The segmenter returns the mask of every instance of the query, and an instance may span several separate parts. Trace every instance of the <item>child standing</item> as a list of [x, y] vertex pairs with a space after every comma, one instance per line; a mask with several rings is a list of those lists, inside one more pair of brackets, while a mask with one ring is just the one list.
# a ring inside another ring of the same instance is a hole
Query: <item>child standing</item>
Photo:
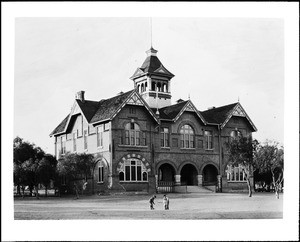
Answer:
[[169, 210], [169, 199], [165, 194], [163, 197], [163, 205], [165, 210]]
[[150, 209], [153, 210], [154, 209], [153, 205], [155, 204], [154, 201], [154, 200], [156, 197], [154, 194], [150, 199], [149, 201], [150, 205]]

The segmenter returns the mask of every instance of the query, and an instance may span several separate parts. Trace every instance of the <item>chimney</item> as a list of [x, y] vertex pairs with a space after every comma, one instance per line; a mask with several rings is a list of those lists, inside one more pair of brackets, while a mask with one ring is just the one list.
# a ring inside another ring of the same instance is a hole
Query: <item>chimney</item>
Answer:
[[206, 109], [208, 110], [215, 109], [217, 107], [213, 106], [208, 108]]
[[84, 96], [85, 91], [80, 91], [76, 93], [75, 98], [76, 99], [82, 101], [80, 102], [84, 102], [85, 101]]

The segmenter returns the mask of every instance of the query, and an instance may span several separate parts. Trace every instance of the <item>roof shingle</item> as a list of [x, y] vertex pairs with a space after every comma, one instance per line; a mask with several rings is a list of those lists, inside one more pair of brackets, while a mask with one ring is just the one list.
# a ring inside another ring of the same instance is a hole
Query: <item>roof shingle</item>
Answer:
[[215, 123], [219, 124], [224, 123], [228, 116], [232, 110], [237, 104], [238, 103], [235, 103], [211, 109], [204, 111], [200, 112], [201, 114], [208, 123]]

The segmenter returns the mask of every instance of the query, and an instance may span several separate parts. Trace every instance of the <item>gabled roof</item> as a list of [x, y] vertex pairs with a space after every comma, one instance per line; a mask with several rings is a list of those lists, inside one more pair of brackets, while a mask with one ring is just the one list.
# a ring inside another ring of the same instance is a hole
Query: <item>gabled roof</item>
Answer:
[[253, 130], [253, 131], [257, 131], [257, 129], [239, 102], [231, 104], [228, 105], [210, 109], [202, 112], [201, 113], [205, 119], [206, 119], [209, 124], [219, 124], [221, 128], [224, 128], [227, 123], [231, 118], [233, 116], [237, 116], [246, 118], [250, 124]]
[[186, 104], [189, 101], [182, 101], [182, 102], [169, 106], [160, 109], [159, 108], [160, 118], [164, 119], [168, 119], [172, 120], [176, 118], [176, 117]]
[[221, 124], [225, 122], [230, 113], [237, 104], [238, 103], [235, 103], [211, 109], [204, 111], [200, 112], [205, 119], [208, 123]]
[[206, 121], [205, 120], [199, 111], [198, 111], [190, 100], [186, 100], [188, 101], [183, 101], [174, 105], [169, 106], [159, 109], [160, 117], [162, 119], [173, 121], [176, 121], [182, 114], [185, 111], [195, 112], [196, 114], [201, 120], [205, 125], [206, 123]]
[[68, 114], [62, 122], [51, 132], [50, 136], [52, 136], [52, 135], [64, 132], [66, 125], [69, 119], [70, 114]]
[[82, 111], [82, 112], [85, 117], [88, 123], [92, 119], [98, 109], [99, 105], [100, 102], [94, 101], [85, 100], [83, 103], [81, 100], [76, 99], [76, 101]]
[[[159, 123], [159, 122], [154, 113], [149, 107], [142, 97], [139, 95], [135, 89], [121, 94], [111, 98], [99, 101], [100, 102], [94, 101], [89, 101], [85, 100], [84, 102], [77, 100], [75, 102], [72, 109], [73, 110], [78, 106], [80, 110], [85, 117], [88, 123], [93, 124], [107, 120], [113, 119], [120, 110], [127, 104], [143, 106], [147, 109], [156, 122]], [[79, 114], [72, 111], [54, 130], [50, 135], [50, 136], [61, 133], [66, 132], [68, 126], [73, 116]]]
[[112, 117], [112, 116], [123, 102], [125, 101], [134, 90], [133, 90], [126, 92], [117, 96], [110, 98], [111, 99], [101, 100], [99, 103], [98, 109], [97, 110], [90, 121], [92, 123], [94, 123], [109, 119]]

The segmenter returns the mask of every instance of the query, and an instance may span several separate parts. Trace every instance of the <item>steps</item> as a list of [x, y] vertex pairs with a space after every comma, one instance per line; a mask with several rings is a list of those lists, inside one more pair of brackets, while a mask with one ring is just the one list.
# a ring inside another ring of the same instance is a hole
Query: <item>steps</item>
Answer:
[[203, 186], [175, 186], [174, 188], [174, 192], [179, 193], [212, 193], [216, 191], [212, 190], [211, 190]]

